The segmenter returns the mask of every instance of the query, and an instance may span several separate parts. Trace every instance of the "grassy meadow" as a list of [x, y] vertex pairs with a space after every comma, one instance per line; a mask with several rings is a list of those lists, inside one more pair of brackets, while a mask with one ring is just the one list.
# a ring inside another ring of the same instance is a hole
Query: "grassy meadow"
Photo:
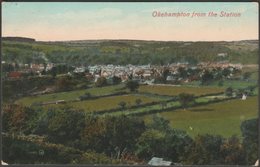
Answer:
[[136, 102], [137, 99], [141, 99], [141, 104], [143, 104], [155, 101], [159, 101], [161, 99], [149, 97], [138, 95], [122, 95], [120, 96], [114, 96], [101, 98], [97, 99], [81, 101], [65, 104], [52, 104], [44, 107], [47, 107], [45, 108], [54, 107], [61, 107], [65, 105], [72, 107], [72, 108], [81, 109], [88, 112], [98, 111], [103, 110], [107, 110], [111, 109], [120, 108], [120, 107], [118, 104], [123, 101], [126, 103], [126, 108], [137, 105]]
[[175, 96], [180, 94], [181, 93], [186, 93], [193, 94], [196, 96], [203, 95], [207, 94], [224, 92], [225, 89], [224, 88], [216, 87], [203, 87], [195, 86], [197, 87], [187, 86], [181, 86], [163, 85], [142, 85], [144, 86], [140, 86], [139, 91], [140, 92], [150, 93], [162, 95]]
[[22, 98], [16, 101], [17, 104], [22, 104], [28, 106], [36, 102], [45, 102], [61, 100], [69, 101], [70, 100], [74, 100], [78, 98], [86, 93], [90, 93], [91, 95], [96, 96], [106, 95], [118, 92], [122, 87], [123, 89], [123, 85], [117, 85], [113, 86], [109, 86], [98, 88], [98, 87], [81, 90], [72, 91], [55, 93], [37, 96], [33, 96]]
[[[172, 127], [185, 130], [192, 136], [199, 134], [204, 134], [206, 133], [222, 135], [226, 137], [233, 135], [241, 136], [240, 127], [241, 122], [247, 119], [257, 117], [258, 105], [257, 96], [250, 97], [246, 100], [237, 99], [195, 107], [189, 108], [185, 110], [181, 109], [175, 110], [171, 112], [163, 112], [158, 114], [169, 120]], [[51, 104], [43, 106], [45, 109], [59, 107], [69, 106], [76, 109], [81, 109], [87, 112], [92, 112], [113, 109], [119, 109], [120, 107], [119, 103], [123, 101], [123, 102], [127, 103], [124, 110], [106, 114], [118, 115], [125, 114], [129, 114], [146, 112], [150, 110], [158, 110], [162, 109], [161, 103], [152, 105], [131, 109], [129, 107], [137, 105], [135, 100], [140, 99], [142, 104], [167, 100], [159, 95], [176, 96], [182, 93], [186, 93], [193, 94], [197, 96], [202, 95], [224, 92], [226, 86], [239, 87], [246, 87], [253, 84], [250, 82], [244, 82], [242, 83], [234, 81], [229, 81], [224, 87], [210, 86], [179, 86], [157, 85], [140, 85], [138, 94], [131, 94], [106, 97], [81, 101], [71, 102], [64, 104]], [[63, 100], [67, 101], [74, 100], [86, 93], [89, 93], [94, 96], [106, 95], [122, 91], [127, 91], [127, 89], [121, 89], [125, 86], [122, 83], [121, 85], [109, 86], [98, 88], [92, 88], [67, 92], [49, 94], [38, 96], [21, 98], [15, 102], [18, 104], [22, 104], [28, 106], [36, 102], [46, 102], [59, 100]], [[195, 99], [197, 103], [206, 102], [215, 97], [216, 96], [208, 96]], [[180, 106], [179, 101], [173, 101], [168, 103], [164, 108]], [[153, 115], [149, 115], [143, 116], [145, 121], [148, 125]], [[219, 94], [218, 98], [227, 98], [224, 96]]]
[[[241, 137], [240, 125], [242, 121], [248, 119], [257, 117], [258, 113], [258, 96], [253, 96], [255, 97], [250, 97], [246, 100], [236, 99], [223, 102], [196, 107], [194, 107], [184, 110], [182, 109], [170, 112], [159, 113], [161, 116], [170, 121], [171, 126], [175, 128], [184, 130], [188, 132], [191, 136], [195, 136], [198, 134], [207, 134], [205, 133], [211, 134], [222, 135], [228, 137], [233, 135], [237, 135]], [[148, 115], [143, 118], [148, 125], [152, 119], [152, 115]]]

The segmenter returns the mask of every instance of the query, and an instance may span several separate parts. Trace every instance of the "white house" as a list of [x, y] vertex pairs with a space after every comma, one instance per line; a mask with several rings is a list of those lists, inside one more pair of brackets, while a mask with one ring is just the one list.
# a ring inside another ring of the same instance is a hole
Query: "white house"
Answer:
[[3, 161], [1, 161], [1, 165], [9, 165]]
[[259, 166], [259, 160], [256, 161], [254, 166]]
[[247, 98], [248, 97], [244, 94], [243, 93], [242, 100], [246, 100]]

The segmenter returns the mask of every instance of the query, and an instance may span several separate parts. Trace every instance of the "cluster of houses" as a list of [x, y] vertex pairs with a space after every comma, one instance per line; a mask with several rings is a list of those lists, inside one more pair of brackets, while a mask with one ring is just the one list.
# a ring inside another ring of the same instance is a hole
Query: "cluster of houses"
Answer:
[[[75, 69], [67, 74], [71, 75], [74, 73], [84, 73], [86, 77], [92, 80], [96, 81], [100, 77], [104, 77], [109, 80], [115, 76], [121, 79], [122, 83], [126, 81], [131, 77], [131, 78], [147, 84], [154, 83], [155, 79], [164, 75], [164, 72], [167, 68], [168, 72], [166, 78], [167, 81], [184, 80], [178, 75], [180, 67], [184, 70], [201, 70], [201, 71], [205, 70], [222, 69], [229, 68], [231, 71], [235, 69], [241, 70], [243, 66], [242, 64], [233, 64], [226, 62], [202, 62], [196, 65], [191, 65], [186, 62], [182, 63], [174, 63], [162, 66], [154, 65], [124, 65], [126, 66], [120, 65], [98, 65], [83, 67], [85, 66], [75, 67], [73, 68]], [[49, 71], [56, 65], [52, 63], [48, 63], [46, 64], [20, 64], [19, 67], [23, 67], [16, 71], [17, 70], [12, 71], [7, 74], [7, 78], [21, 78], [22, 74], [29, 73], [35, 73], [41, 76], [43, 71]], [[185, 82], [189, 82], [198, 79], [199, 75], [195, 75], [188, 78], [185, 78]]]
[[[128, 65], [124, 66], [118, 65], [99, 65], [84, 67], [79, 67], [75, 68], [74, 73], [80, 73], [85, 71], [89, 71], [84, 75], [91, 78], [95, 81], [100, 77], [104, 77], [109, 80], [115, 76], [120, 78], [122, 82], [127, 81], [130, 77], [135, 80], [138, 80], [139, 82], [148, 84], [154, 82], [156, 78], [164, 76], [164, 72], [167, 68], [168, 72], [166, 78], [167, 81], [182, 80], [183, 78], [178, 75], [180, 67], [184, 70], [197, 70], [202, 71], [208, 70], [210, 71], [215, 69], [219, 70], [228, 69], [231, 71], [230, 76], [232, 76], [232, 71], [241, 70], [243, 66], [240, 64], [233, 64], [226, 62], [217, 62], [219, 63], [205, 62], [201, 63], [195, 66], [191, 66], [190, 64], [185, 62], [186, 63], [178, 63], [170, 64], [166, 66], [158, 66], [147, 64], [149, 65]], [[188, 82], [198, 79], [199, 75], [194, 75], [184, 79]]]
[[104, 77], [108, 79], [109, 79], [115, 76], [121, 79], [122, 81], [123, 82], [129, 79], [129, 77], [131, 77], [135, 79], [141, 79], [150, 80], [154, 74], [154, 67], [153, 67], [150, 65], [128, 65], [124, 66], [116, 65], [101, 65], [97, 66], [88, 66], [89, 74], [94, 76], [95, 80], [95, 81], [100, 77]]
[[40, 76], [42, 75], [42, 71], [48, 71], [52, 69], [55, 65], [54, 63], [39, 64], [33, 63], [29, 64], [25, 64], [19, 63], [20, 64], [14, 63], [10, 63], [12, 64], [7, 63], [4, 61], [2, 61], [2, 67], [5, 66], [9, 66], [9, 70], [7, 70], [6, 75], [7, 78], [20, 78], [25, 75], [33, 73], [38, 75]]

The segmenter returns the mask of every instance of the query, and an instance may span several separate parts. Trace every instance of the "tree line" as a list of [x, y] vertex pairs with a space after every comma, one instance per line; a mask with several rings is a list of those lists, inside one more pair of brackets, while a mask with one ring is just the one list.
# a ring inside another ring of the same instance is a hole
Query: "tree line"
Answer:
[[[233, 49], [229, 47], [230, 43], [210, 42], [191, 42], [187, 44], [184, 42], [168, 42], [130, 41], [103, 41], [93, 44], [88, 43], [74, 44], [63, 42], [65, 43], [52, 43], [32, 42], [34, 43], [19, 42], [3, 41], [3, 60], [8, 62], [33, 63], [46, 63], [46, 61], [43, 57], [47, 58], [48, 62], [57, 63], [64, 63], [72, 65], [85, 65], [108, 64], [118, 64], [122, 65], [131, 64], [147, 64], [149, 63], [157, 65], [164, 65], [169, 63], [182, 62], [188, 62], [191, 64], [195, 64], [202, 61], [221, 61], [226, 60], [232, 62], [249, 64], [257, 62], [258, 54], [258, 49], [256, 48], [252, 50], [240, 49]], [[223, 58], [216, 56], [220, 53], [227, 53], [228, 56]]]
[[[46, 142], [66, 147], [68, 151], [62, 151], [64, 158], [71, 157], [66, 160], [58, 160], [59, 152], [46, 146], [41, 146], [41, 148], [51, 154], [53, 158], [43, 158], [48, 155], [35, 157], [35, 163], [127, 163], [131, 162], [140, 163], [145, 163], [153, 157], [161, 157], [167, 160], [184, 164], [199, 165], [209, 164], [214, 165], [218, 164], [241, 165], [251, 165], [256, 161], [257, 157], [258, 140], [257, 133], [257, 119], [246, 120], [241, 124], [242, 140], [235, 136], [227, 138], [217, 135], [212, 135], [208, 134], [202, 135], [198, 135], [193, 138], [186, 133], [185, 131], [173, 128], [169, 125], [169, 121], [158, 115], [153, 115], [151, 123], [145, 124], [143, 119], [139, 117], [123, 116], [100, 116], [67, 107], [45, 110], [39, 107], [34, 109], [14, 104], [3, 106], [3, 132], [7, 134], [25, 135], [26, 136], [34, 135], [43, 137]], [[32, 142], [27, 144], [17, 139], [3, 138], [3, 160], [12, 163], [23, 163], [32, 162], [25, 156], [28, 150], [38, 147], [36, 143]], [[81, 153], [77, 154], [78, 149]], [[15, 154], [16, 158], [12, 158]], [[90, 157], [93, 157], [93, 162]], [[80, 155], [74, 156], [76, 154]]]

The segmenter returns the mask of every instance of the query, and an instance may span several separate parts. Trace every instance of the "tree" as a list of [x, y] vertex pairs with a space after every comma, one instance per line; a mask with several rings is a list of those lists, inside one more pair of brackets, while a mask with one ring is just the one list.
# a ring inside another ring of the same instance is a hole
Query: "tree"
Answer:
[[120, 158], [123, 152], [127, 151], [132, 152], [130, 151], [134, 151], [137, 140], [145, 130], [145, 125], [143, 120], [137, 117], [121, 116], [117, 116], [113, 117], [109, 117], [105, 119], [106, 123], [106, 129], [107, 131], [105, 135], [106, 136], [105, 140], [106, 140], [110, 143], [106, 150], [109, 156], [110, 154], [114, 152], [117, 158]]
[[154, 115], [153, 115], [152, 119], [152, 123], [148, 126], [149, 128], [161, 131], [168, 132], [171, 128], [169, 124], [169, 120], [164, 119], [163, 117], [158, 114]]
[[201, 80], [201, 84], [204, 85], [208, 85], [212, 80], [213, 82], [214, 77], [212, 73], [210, 71], [206, 70], [204, 73], [203, 75], [202, 73]]
[[14, 67], [10, 64], [8, 63], [4, 63], [3, 65], [2, 63], [2, 68], [3, 72], [9, 72], [14, 71]]
[[238, 98], [242, 98], [243, 94], [245, 93], [244, 89], [240, 88], [241, 89], [237, 89], [236, 92], [236, 97]]
[[112, 80], [114, 85], [115, 84], [120, 84], [122, 80], [121, 79], [120, 77], [115, 76], [113, 76]]
[[165, 83], [166, 79], [165, 79], [161, 76], [155, 76], [155, 81], [153, 82], [158, 83]]
[[95, 84], [96, 87], [102, 87], [106, 85], [107, 85], [107, 79], [105, 77], [101, 77], [99, 78], [98, 78]]
[[133, 152], [136, 144], [137, 140], [144, 131], [145, 129], [145, 125], [143, 120], [139, 118], [135, 117], [121, 116], [109, 116], [99, 117], [94, 115], [92, 116], [87, 116], [85, 129], [81, 132], [81, 139], [84, 143], [84, 146], [88, 149], [96, 150], [98, 152], [103, 152], [111, 157], [120, 158], [124, 152], [128, 151], [129, 152]]
[[224, 85], [224, 81], [222, 79], [218, 82], [218, 86], [221, 87]]
[[166, 101], [162, 101], [161, 103], [162, 111], [166, 106], [167, 108], [167, 102]]
[[169, 159], [173, 162], [182, 162], [186, 160], [187, 156], [187, 154], [191, 151], [191, 147], [193, 142], [193, 139], [188, 135], [186, 131], [181, 130], [177, 129], [171, 129], [170, 131], [166, 133], [165, 140], [165, 144], [164, 151], [165, 149], [164, 156], [162, 157], [167, 157], [167, 159]]
[[[56, 144], [42, 141], [44, 137], [27, 135], [20, 138], [17, 136], [12, 137], [6, 136], [3, 137], [3, 159], [7, 161], [8, 163], [13, 164], [32, 164], [37, 163], [58, 164], [69, 164], [78, 159], [81, 157], [82, 153], [80, 150], [65, 146], [60, 144]], [[41, 154], [42, 151], [44, 151], [44, 154]]]
[[[164, 135], [163, 139], [157, 144], [159, 148], [151, 146], [145, 149], [151, 149], [154, 150], [149, 152], [154, 152], [154, 155], [168, 159], [174, 162], [180, 162], [186, 158], [186, 154], [190, 151], [189, 148], [192, 143], [192, 138], [184, 131], [171, 128], [170, 123], [169, 121], [157, 114], [158, 115], [154, 115], [152, 119], [152, 123], [148, 125], [149, 130], [155, 130], [159, 132], [160, 132], [160, 134]], [[148, 139], [147, 143], [141, 143], [145, 145], [149, 144], [149, 140]], [[152, 157], [145, 157], [145, 159], [149, 159]], [[141, 148], [143, 147], [138, 146]]]
[[214, 78], [217, 80], [223, 81], [224, 77], [222, 69], [219, 67], [213, 69], [214, 74]]
[[98, 152], [103, 152], [105, 149], [103, 144], [106, 144], [106, 142], [104, 138], [104, 133], [105, 135], [106, 129], [105, 118], [98, 117], [94, 115], [90, 114], [88, 114], [87, 116], [86, 114], [85, 124], [85, 128], [81, 131], [80, 136], [81, 137], [80, 140], [81, 140], [83, 144], [80, 149], [90, 149], [94, 150]]
[[73, 85], [74, 85], [72, 80], [71, 77], [62, 77], [58, 79], [55, 84], [57, 90], [60, 91], [68, 91], [73, 89]]
[[178, 70], [179, 76], [182, 78], [186, 78], [187, 76], [187, 72], [184, 67], [179, 67]]
[[93, 152], [85, 152], [85, 153], [81, 155], [80, 159], [78, 159], [76, 163], [79, 164], [113, 164], [115, 163], [115, 159], [114, 161], [104, 154], [105, 153], [100, 154], [92, 151]]
[[137, 149], [136, 148], [136, 153], [138, 157], [146, 160], [151, 159], [151, 157], [155, 156], [159, 157], [163, 157], [170, 160], [174, 162], [180, 162], [186, 159], [186, 155], [190, 152], [189, 148], [193, 142], [192, 139], [185, 131], [173, 129], [169, 127], [166, 127], [166, 129], [162, 129], [166, 126], [169, 126], [168, 122], [162, 121], [162, 118], [160, 121], [153, 125], [159, 124], [159, 127], [151, 126], [142, 134], [138, 140], [136, 145]]
[[125, 109], [126, 105], [126, 102], [122, 101], [117, 104], [123, 109]]
[[224, 141], [221, 146], [220, 150], [221, 156], [222, 154], [223, 162], [220, 164], [235, 165], [245, 165], [246, 163], [245, 155], [245, 151], [243, 146], [240, 142], [239, 138], [235, 137], [237, 136], [232, 136]]
[[248, 81], [248, 80], [251, 76], [253, 74], [249, 72], [245, 72], [243, 75], [243, 79], [247, 81]]
[[22, 133], [27, 134], [31, 133], [32, 125], [33, 127], [32, 123], [37, 117], [38, 113], [32, 109], [30, 108], [19, 105], [15, 105], [11, 104], [13, 105], [5, 105], [3, 108], [3, 130], [4, 132], [17, 133]]
[[248, 86], [246, 89], [247, 94], [249, 95], [253, 95], [254, 94], [254, 90], [255, 90], [257, 86]]
[[225, 68], [222, 72], [222, 75], [225, 77], [227, 77], [232, 73], [230, 69], [229, 68]]
[[164, 68], [163, 71], [162, 75], [163, 79], [162, 77], [164, 84], [166, 81], [167, 77], [170, 73], [169, 69], [168, 68]]
[[34, 122], [34, 125], [31, 132], [33, 134], [44, 136], [42, 135], [48, 135], [48, 130], [49, 120], [56, 114], [56, 110], [52, 109], [48, 109], [47, 111], [40, 111], [37, 118]]
[[49, 119], [48, 128], [48, 139], [53, 142], [72, 145], [74, 141], [76, 141], [80, 136], [80, 132], [83, 130], [85, 122], [84, 112], [78, 111], [76, 111], [70, 108], [63, 108], [63, 109], [55, 111], [54, 115]]
[[190, 65], [197, 65], [198, 64], [198, 60], [193, 56], [189, 56], [184, 59], [188, 62], [189, 62]]
[[54, 79], [56, 77], [57, 73], [57, 67], [52, 67], [51, 71], [51, 75]]
[[138, 107], [142, 102], [142, 100], [140, 99], [136, 99], [135, 102]]
[[258, 137], [259, 119], [254, 118], [256, 119], [245, 120], [245, 121], [241, 123], [241, 127], [240, 128], [242, 133], [243, 139], [243, 145], [245, 149], [246, 153], [246, 158], [247, 164], [254, 164], [256, 160], [258, 157], [258, 151], [257, 151], [259, 147], [258, 144]]
[[147, 160], [151, 159], [151, 157], [156, 156], [160, 157], [165, 154], [164, 153], [165, 142], [164, 144], [165, 137], [165, 133], [162, 132], [158, 130], [151, 129], [146, 131], [138, 138], [138, 140], [136, 146], [137, 147], [136, 152], [137, 156], [140, 158]]
[[225, 91], [226, 96], [231, 97], [233, 95], [233, 91], [232, 87], [228, 87]]
[[81, 100], [86, 100], [91, 98], [93, 96], [88, 92], [86, 92], [86, 93], [78, 98]]
[[136, 81], [131, 80], [126, 83], [126, 87], [132, 92], [137, 91], [137, 90], [139, 87], [139, 83]]
[[184, 109], [184, 111], [186, 107], [191, 103], [195, 102], [195, 96], [192, 94], [181, 93], [180, 95], [179, 93], [179, 101], [182, 106]]
[[44, 64], [43, 62], [44, 67], [43, 71], [46, 72], [47, 64], [45, 61]]
[[220, 136], [215, 136], [207, 134], [205, 135], [197, 135], [193, 143], [190, 148], [190, 152], [188, 152], [188, 153], [185, 160], [185, 164], [208, 165], [216, 165], [221, 164], [222, 159], [221, 158], [221, 151], [220, 153], [222, 143], [224, 139]]
[[58, 75], [59, 74], [65, 74], [69, 72], [74, 70], [74, 68], [66, 64], [59, 64], [57, 65], [56, 66]]

